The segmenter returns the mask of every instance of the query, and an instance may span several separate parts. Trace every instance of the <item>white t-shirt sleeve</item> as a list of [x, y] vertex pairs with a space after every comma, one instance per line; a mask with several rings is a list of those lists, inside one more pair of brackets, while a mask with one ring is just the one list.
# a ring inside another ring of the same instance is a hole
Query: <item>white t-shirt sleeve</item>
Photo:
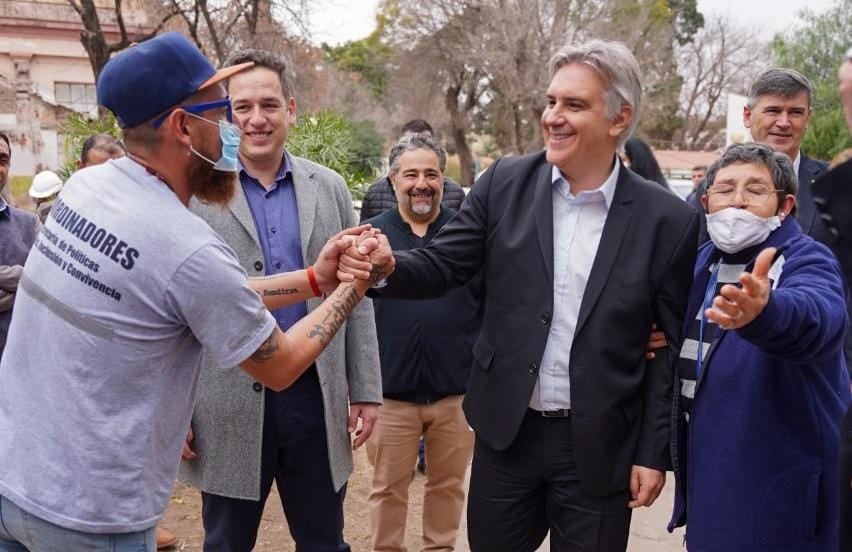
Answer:
[[212, 243], [202, 247], [186, 260], [171, 278], [167, 291], [167, 300], [176, 315], [180, 317], [211, 356], [221, 366], [234, 366], [249, 358], [271, 334], [276, 325], [276, 321], [263, 304], [257, 293], [248, 286], [247, 275], [239, 265], [231, 249], [223, 243]]

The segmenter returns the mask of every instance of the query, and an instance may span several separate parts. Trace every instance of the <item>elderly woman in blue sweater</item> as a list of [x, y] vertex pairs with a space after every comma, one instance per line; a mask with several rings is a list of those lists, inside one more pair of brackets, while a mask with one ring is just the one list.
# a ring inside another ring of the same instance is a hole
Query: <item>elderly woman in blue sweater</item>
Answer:
[[703, 198], [711, 240], [699, 251], [683, 335], [684, 341], [677, 366], [678, 385], [672, 450], [677, 481], [674, 510], [669, 529], [686, 524], [686, 545], [689, 552], [836, 551], [837, 536], [837, 464], [839, 424], [851, 396], [842, 347], [847, 322], [845, 289], [838, 263], [829, 250], [804, 234], [794, 217], [797, 180], [790, 159], [760, 144], [731, 146], [707, 172], [708, 192]]

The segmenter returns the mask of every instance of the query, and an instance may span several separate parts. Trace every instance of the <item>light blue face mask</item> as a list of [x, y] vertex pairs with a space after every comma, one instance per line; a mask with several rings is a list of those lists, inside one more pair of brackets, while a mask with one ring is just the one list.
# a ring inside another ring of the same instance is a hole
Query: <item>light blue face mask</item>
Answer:
[[[196, 150], [194, 147], [190, 146], [190, 151], [202, 159], [212, 164], [214, 169], [225, 172], [237, 172], [238, 168], [237, 159], [238, 151], [240, 143], [241, 131], [236, 125], [220, 119], [218, 123], [221, 145], [221, 155], [218, 161], [213, 161]], [[217, 123], [191, 113], [186, 113], [189, 115], [212, 124], [217, 124]]]

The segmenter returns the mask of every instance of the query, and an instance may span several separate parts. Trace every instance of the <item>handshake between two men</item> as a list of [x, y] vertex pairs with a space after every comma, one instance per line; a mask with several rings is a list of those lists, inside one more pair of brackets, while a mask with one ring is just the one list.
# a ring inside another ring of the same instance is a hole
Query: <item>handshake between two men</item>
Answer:
[[395, 261], [387, 238], [368, 224], [344, 230], [330, 238], [321, 251], [314, 265], [302, 270], [249, 279], [249, 286], [259, 295], [267, 309], [271, 311], [315, 297], [325, 297], [324, 301], [285, 332], [276, 327], [265, 342], [247, 359], [239, 365], [257, 381], [274, 390], [281, 390], [292, 384], [315, 360], [332, 339], [343, 323], [371, 287], [392, 273]]
[[351, 285], [356, 288], [361, 296], [371, 287], [379, 283], [390, 275], [394, 271], [395, 262], [389, 242], [379, 229], [373, 228], [369, 225], [363, 225], [344, 230], [331, 238], [321, 252], [313, 269], [319, 291], [326, 292], [341, 286]]
[[[315, 297], [325, 297], [324, 301], [285, 332], [276, 326], [263, 344], [248, 358], [239, 364], [253, 379], [271, 389], [277, 391], [287, 388], [299, 378], [331, 341], [344, 322], [369, 289], [393, 273], [395, 261], [387, 238], [369, 225], [361, 225], [343, 231], [330, 238], [321, 251], [314, 265], [302, 270], [249, 279], [249, 287], [258, 294], [267, 310], [271, 311]], [[185, 460], [194, 460], [198, 455], [193, 449], [194, 431], [190, 426], [181, 456]], [[354, 443], [357, 449], [370, 432]]]

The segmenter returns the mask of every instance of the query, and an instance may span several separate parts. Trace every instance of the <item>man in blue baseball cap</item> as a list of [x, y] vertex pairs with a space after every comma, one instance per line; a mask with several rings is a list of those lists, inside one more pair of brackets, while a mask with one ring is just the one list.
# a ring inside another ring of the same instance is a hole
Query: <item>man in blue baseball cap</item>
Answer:
[[[17, 293], [16, 308], [0, 370], [0, 551], [154, 551], [156, 526], [166, 506], [192, 411], [202, 348], [222, 366], [240, 365], [258, 384], [277, 390], [288, 387], [311, 365], [376, 279], [369, 275], [391, 272], [393, 260], [384, 237], [366, 236], [358, 279], [339, 283], [335, 275], [340, 252], [350, 244], [346, 230], [328, 240], [315, 264], [305, 269], [249, 282], [231, 248], [186, 206], [192, 196], [223, 205], [233, 193], [239, 132], [230, 123], [230, 104], [221, 81], [251, 64], [216, 71], [192, 43], [175, 33], [154, 38], [117, 55], [106, 65], [97, 82], [99, 102], [114, 113], [122, 127], [128, 156], [75, 172], [60, 194], [25, 265]], [[328, 299], [284, 333], [268, 310], [325, 294]], [[347, 231], [360, 236], [367, 226]]]

